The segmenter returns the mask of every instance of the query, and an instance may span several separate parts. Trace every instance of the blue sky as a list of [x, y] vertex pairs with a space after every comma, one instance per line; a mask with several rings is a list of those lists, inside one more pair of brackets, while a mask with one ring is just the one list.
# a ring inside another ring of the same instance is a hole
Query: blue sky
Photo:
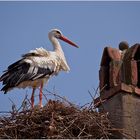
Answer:
[[[42, 46], [48, 50], [52, 50], [52, 46], [48, 38], [48, 32], [53, 28], [57, 28], [61, 30], [63, 34], [76, 43], [81, 47], [77, 49], [61, 41], [61, 44], [63, 47], [64, 52], [71, 69], [70, 73], [61, 72], [57, 77], [53, 77], [49, 82], [48, 86], [44, 87], [53, 92], [53, 88], [55, 87], [56, 92], [61, 96], [65, 97], [72, 102], [77, 104], [82, 105], [86, 103], [91, 102], [91, 98], [87, 91], [90, 90], [94, 95], [94, 90], [98, 87], [99, 83], [98, 76], [98, 72], [100, 68], [100, 62], [103, 50], [107, 46], [111, 46], [117, 48], [120, 41], [126, 40], [130, 45], [140, 42], [140, 32], [139, 28], [140, 24], [140, 2], [120, 2], [122, 1], [114, 2], [97, 2], [93, 1], [87, 2], [73, 2], [75, 1], [67, 2], [50, 2], [46, 1], [42, 2], [2, 2], [1, 0], [0, 5], [0, 76], [2, 73], [2, 71], [6, 69], [8, 65], [14, 62], [19, 59], [21, 55], [27, 52], [32, 49]], [[27, 92], [30, 98], [31, 93], [30, 89], [26, 88], [25, 90], [19, 89], [15, 89], [11, 91], [5, 95], [0, 91], [0, 111], [6, 111], [11, 110], [11, 103], [9, 98], [18, 106], [20, 106]], [[37, 102], [36, 103], [37, 105], [38, 99], [36, 98]], [[0, 88], [3, 86], [0, 84]], [[36, 91], [36, 95], [39, 93]]]

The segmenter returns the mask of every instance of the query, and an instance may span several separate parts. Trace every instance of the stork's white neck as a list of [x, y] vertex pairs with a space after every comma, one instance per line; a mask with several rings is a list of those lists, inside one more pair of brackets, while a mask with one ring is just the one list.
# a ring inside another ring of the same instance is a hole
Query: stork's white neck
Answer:
[[49, 38], [52, 43], [54, 49], [54, 53], [55, 52], [61, 57], [62, 57], [63, 60], [66, 61], [64, 54], [64, 53], [60, 44], [58, 40], [58, 39], [53, 36], [52, 36]]
[[63, 51], [59, 42], [57, 38], [56, 38], [51, 34], [49, 34], [49, 38], [53, 46], [54, 50], [54, 51], [62, 53], [60, 52], [64, 52]]
[[54, 53], [55, 52], [61, 57], [63, 62], [61, 63], [64, 63], [65, 67], [64, 65], [65, 69], [64, 67], [65, 71], [69, 71], [70, 69], [67, 63], [64, 53], [60, 44], [57, 38], [56, 39], [53, 35], [49, 34], [49, 38], [52, 43], [54, 49]]

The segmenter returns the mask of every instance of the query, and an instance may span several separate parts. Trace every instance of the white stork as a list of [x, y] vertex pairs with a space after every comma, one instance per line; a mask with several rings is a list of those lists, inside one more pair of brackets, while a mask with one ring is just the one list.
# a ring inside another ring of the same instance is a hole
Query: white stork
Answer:
[[42, 48], [36, 48], [35, 50], [31, 50], [29, 53], [22, 55], [22, 58], [16, 62], [10, 65], [4, 73], [0, 78], [0, 81], [2, 81], [4, 86], [3, 87], [0, 91], [4, 91], [4, 94], [8, 92], [10, 90], [16, 87], [19, 88], [23, 88], [30, 87], [32, 88], [31, 103], [32, 109], [34, 106], [34, 93], [36, 88], [40, 87], [39, 98], [39, 106], [42, 107], [42, 91], [44, 83], [47, 83], [48, 80], [51, 76], [56, 75], [60, 72], [58, 71], [69, 71], [70, 69], [65, 58], [63, 51], [59, 42], [58, 39], [60, 39], [78, 48], [78, 46], [74, 43], [62, 35], [61, 31], [57, 29], [53, 29], [49, 32], [48, 36], [53, 46], [54, 50], [52, 51], [48, 51], [41, 47]]

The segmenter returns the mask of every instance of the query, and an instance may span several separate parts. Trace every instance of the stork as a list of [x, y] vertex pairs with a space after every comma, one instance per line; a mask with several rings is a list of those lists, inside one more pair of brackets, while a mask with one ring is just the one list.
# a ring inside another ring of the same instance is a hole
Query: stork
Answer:
[[31, 87], [32, 89], [31, 102], [31, 106], [33, 109], [34, 105], [34, 96], [35, 90], [39, 87], [40, 87], [39, 94], [39, 106], [42, 107], [42, 96], [43, 92], [42, 92], [44, 84], [47, 83], [49, 78], [53, 76], [58, 74], [61, 71], [69, 71], [70, 69], [65, 58], [65, 56], [58, 39], [62, 40], [73, 46], [78, 48], [78, 46], [63, 35], [61, 31], [57, 29], [53, 29], [49, 32], [48, 36], [53, 46], [53, 51], [48, 51], [45, 49], [41, 47], [42, 48], [36, 48], [35, 50], [31, 50], [30, 52], [23, 55], [21, 59], [12, 64], [8, 66], [7, 70], [5, 70], [3, 74], [0, 78], [0, 81], [3, 82], [3, 86], [1, 90], [2, 91], [4, 91], [4, 95], [5, 94], [12, 89], [16, 87], [18, 88], [22, 88]]

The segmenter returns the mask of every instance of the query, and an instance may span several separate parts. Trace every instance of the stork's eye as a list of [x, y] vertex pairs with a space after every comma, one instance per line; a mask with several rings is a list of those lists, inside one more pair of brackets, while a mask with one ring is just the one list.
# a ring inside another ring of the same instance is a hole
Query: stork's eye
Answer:
[[54, 36], [57, 38], [61, 38], [59, 37], [63, 34], [58, 30], [55, 30], [54, 32]]
[[56, 31], [56, 33], [61, 34], [60, 31]]

